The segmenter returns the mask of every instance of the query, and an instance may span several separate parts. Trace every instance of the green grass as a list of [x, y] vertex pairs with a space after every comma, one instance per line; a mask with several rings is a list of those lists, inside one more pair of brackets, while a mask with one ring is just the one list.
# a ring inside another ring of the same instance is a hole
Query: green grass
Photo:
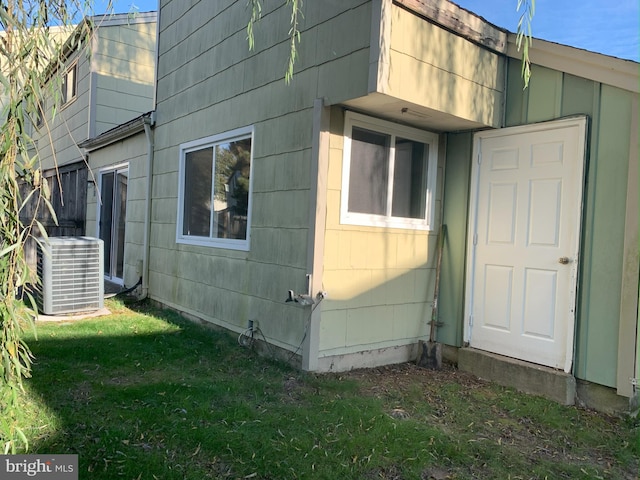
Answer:
[[81, 479], [181, 479], [232, 478], [278, 479], [301, 478], [325, 479], [520, 478], [637, 478], [640, 434], [637, 420], [614, 418], [528, 396], [478, 380], [448, 367], [437, 373], [406, 365], [340, 374], [320, 375], [306, 374], [237, 346], [236, 338], [183, 320], [173, 313], [143, 306], [134, 312], [120, 303], [110, 302], [111, 316], [65, 323], [39, 323], [37, 340], [28, 339], [36, 358], [32, 379], [26, 382], [23, 423], [30, 442], [30, 453], [78, 453]]

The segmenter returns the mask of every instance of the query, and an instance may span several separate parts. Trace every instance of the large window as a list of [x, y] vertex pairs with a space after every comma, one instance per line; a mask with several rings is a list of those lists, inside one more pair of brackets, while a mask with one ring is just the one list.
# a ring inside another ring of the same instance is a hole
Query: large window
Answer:
[[177, 242], [183, 243], [214, 246], [233, 249], [248, 250], [251, 206], [251, 174], [253, 129], [248, 127], [184, 144], [180, 147], [178, 220], [177, 231]]
[[433, 230], [435, 182], [437, 167], [437, 151], [438, 135], [353, 113], [347, 112], [345, 122], [341, 211], [341, 223], [360, 225]]

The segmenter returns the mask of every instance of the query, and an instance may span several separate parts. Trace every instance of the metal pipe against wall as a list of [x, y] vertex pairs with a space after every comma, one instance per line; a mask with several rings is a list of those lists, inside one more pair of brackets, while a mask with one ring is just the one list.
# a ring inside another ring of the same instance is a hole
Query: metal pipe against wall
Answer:
[[144, 235], [143, 240], [143, 253], [142, 270], [141, 274], [142, 278], [142, 291], [139, 299], [142, 300], [148, 296], [149, 282], [149, 267], [150, 245], [151, 213], [151, 202], [153, 171], [154, 149], [154, 141], [152, 128], [155, 124], [155, 110], [148, 117], [144, 116], [144, 129], [147, 142], [146, 184], [145, 201]]

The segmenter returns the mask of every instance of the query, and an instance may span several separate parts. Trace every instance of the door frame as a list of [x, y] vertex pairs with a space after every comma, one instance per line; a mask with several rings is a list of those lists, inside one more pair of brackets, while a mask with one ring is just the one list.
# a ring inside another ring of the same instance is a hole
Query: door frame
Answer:
[[[128, 179], [130, 169], [129, 162], [126, 162], [109, 166], [98, 169], [98, 188], [99, 195], [96, 204], [96, 238], [100, 238], [100, 226], [102, 219], [102, 204], [103, 180], [105, 174], [115, 173], [117, 178], [117, 173], [123, 171], [127, 171], [127, 177]], [[124, 265], [123, 268], [123, 277], [121, 278], [113, 276], [113, 260], [114, 258], [113, 251], [115, 247], [114, 242], [111, 242], [111, 253], [108, 257], [111, 258], [111, 263], [110, 267], [111, 275], [107, 275], [104, 271], [103, 274], [105, 279], [117, 284], [124, 285]], [[114, 218], [112, 214], [112, 235], [114, 228], [113, 222]], [[104, 258], [108, 258], [105, 251]], [[126, 241], [123, 247], [123, 252], [126, 245]], [[128, 203], [128, 195], [125, 204]], [[126, 219], [125, 221], [125, 232], [126, 230]], [[124, 261], [124, 252], [123, 254], [123, 263]]]
[[463, 343], [466, 347], [471, 345], [472, 325], [471, 315], [473, 311], [474, 299], [474, 281], [476, 264], [474, 238], [478, 222], [478, 206], [481, 142], [482, 138], [488, 138], [531, 133], [559, 128], [578, 127], [579, 131], [579, 140], [582, 144], [582, 161], [578, 160], [580, 197], [578, 203], [579, 211], [577, 221], [577, 233], [574, 247], [576, 254], [576, 261], [571, 264], [571, 275], [575, 287], [570, 290], [569, 302], [573, 307], [570, 313], [571, 317], [568, 323], [566, 335], [566, 351], [564, 369], [566, 373], [571, 372], [574, 356], [577, 297], [579, 286], [579, 273], [581, 261], [581, 252], [580, 248], [583, 234], [584, 190], [585, 184], [586, 160], [588, 141], [588, 116], [581, 115], [550, 121], [478, 132], [474, 133], [470, 186], [466, 258], [465, 295], [463, 325]]

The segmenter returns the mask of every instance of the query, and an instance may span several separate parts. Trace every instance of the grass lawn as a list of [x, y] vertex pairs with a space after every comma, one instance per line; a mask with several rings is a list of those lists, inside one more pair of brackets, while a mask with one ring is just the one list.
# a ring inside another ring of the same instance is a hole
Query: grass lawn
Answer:
[[81, 479], [289, 479], [300, 478], [325, 479], [522, 479], [637, 478], [640, 443], [638, 420], [613, 418], [575, 407], [567, 407], [484, 382], [449, 367], [435, 373], [409, 364], [340, 374], [315, 375], [297, 371], [239, 346], [235, 337], [193, 324], [170, 312], [143, 305], [132, 310], [117, 302], [108, 302], [111, 316], [70, 322], [38, 324], [38, 340], [28, 339], [36, 358], [32, 379], [26, 382], [23, 425], [30, 441], [29, 453], [78, 453]]

